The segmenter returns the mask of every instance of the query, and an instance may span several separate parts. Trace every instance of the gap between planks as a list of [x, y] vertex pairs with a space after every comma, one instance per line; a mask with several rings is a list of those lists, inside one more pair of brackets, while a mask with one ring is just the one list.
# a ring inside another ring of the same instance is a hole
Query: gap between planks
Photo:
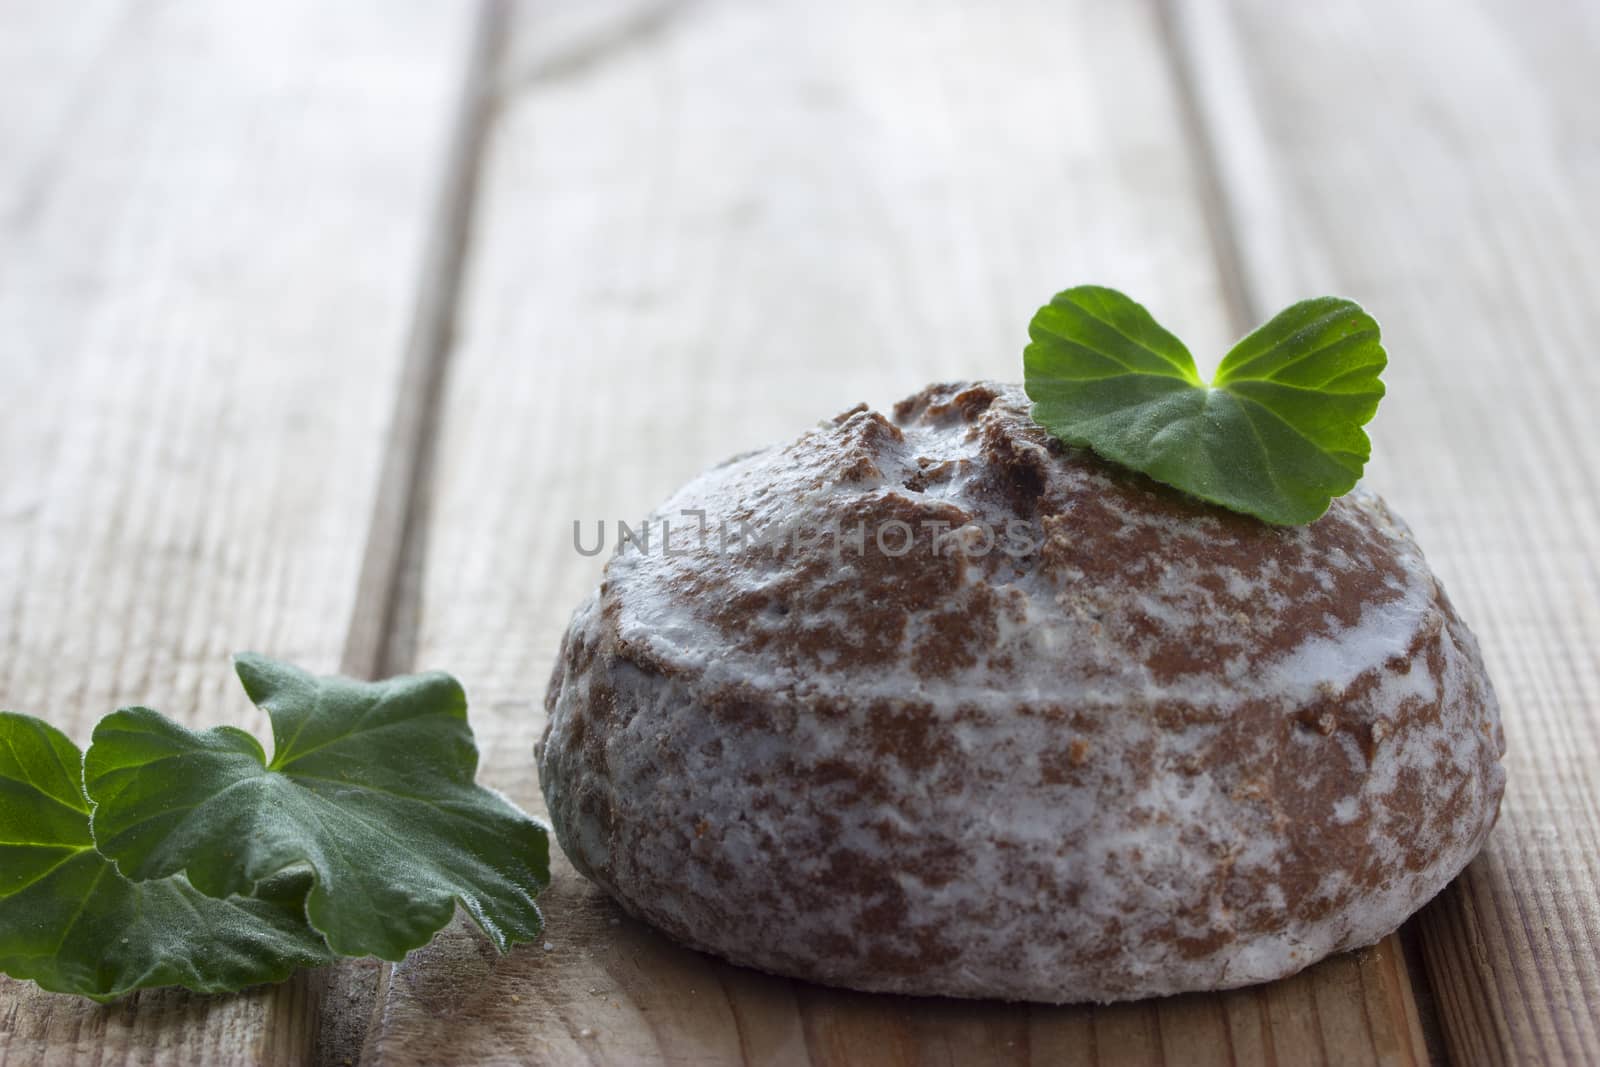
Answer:
[[[353, 677], [374, 679], [413, 670], [430, 482], [438, 421], [453, 339], [464, 266], [472, 235], [484, 146], [493, 111], [493, 76], [507, 21], [506, 0], [478, 0], [463, 78], [428, 226], [428, 241], [416, 285], [396, 400], [385, 442], [383, 463], [339, 671]], [[269, 1022], [270, 1034], [309, 1031], [314, 1063], [339, 1065], [360, 1062], [373, 1008], [389, 971], [386, 962], [367, 959], [342, 961], [290, 979], [305, 988], [274, 1003], [280, 1009]]]
[[421, 564], [430, 472], [466, 257], [471, 240], [481, 163], [492, 110], [492, 80], [507, 20], [505, 0], [479, 0], [468, 63], [430, 228], [430, 241], [418, 280], [399, 389], [350, 625], [345, 642], [341, 670], [357, 677], [373, 677], [410, 669], [416, 628], [416, 574]]

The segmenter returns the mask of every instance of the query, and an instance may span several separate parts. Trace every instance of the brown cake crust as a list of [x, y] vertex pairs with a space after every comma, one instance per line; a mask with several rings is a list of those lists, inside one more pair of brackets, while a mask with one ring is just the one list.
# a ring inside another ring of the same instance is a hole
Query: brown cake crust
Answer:
[[[1478, 650], [1405, 528], [1377, 498], [1358, 489], [1310, 526], [1280, 529], [1203, 504], [1057, 442], [1032, 421], [1021, 388], [988, 382], [931, 386], [882, 415], [859, 406], [783, 445], [738, 458], [693, 479], [653, 515], [650, 548], [617, 555], [568, 628], [546, 699], [549, 721], [537, 760], [559, 842], [576, 866], [636, 914], [690, 945], [763, 970], [862, 989], [1051, 1001], [1104, 1001], [1245, 984], [1287, 975], [1330, 953], [1376, 942], [1443, 887], [1484, 844], [1503, 792], [1503, 730]], [[787, 531], [780, 543], [748, 544], [761, 531]]]

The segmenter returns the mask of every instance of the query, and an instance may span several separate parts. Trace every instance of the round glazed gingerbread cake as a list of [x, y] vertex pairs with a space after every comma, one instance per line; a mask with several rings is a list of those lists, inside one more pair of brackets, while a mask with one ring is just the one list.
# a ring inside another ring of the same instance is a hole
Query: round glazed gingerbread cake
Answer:
[[1499, 711], [1477, 649], [1402, 522], [1359, 488], [1307, 527], [1280, 528], [1214, 508], [1057, 442], [1032, 420], [1020, 387], [983, 383], [932, 386], [883, 415], [860, 406], [785, 444], [740, 457], [695, 478], [657, 510], [646, 545], [628, 544], [571, 621], [546, 699], [549, 721], [537, 757], [555, 831], [572, 862], [634, 914], [689, 945], [765, 971], [868, 990], [1051, 1001], [1103, 1001], [1236, 986], [1288, 975], [1331, 953], [1376, 942], [1437, 892], [1478, 852], [1496, 818], [1504, 781]]

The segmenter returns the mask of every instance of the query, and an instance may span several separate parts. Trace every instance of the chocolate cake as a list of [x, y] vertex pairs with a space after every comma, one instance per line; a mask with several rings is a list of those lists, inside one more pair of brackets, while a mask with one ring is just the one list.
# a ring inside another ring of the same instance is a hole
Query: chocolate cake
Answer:
[[545, 702], [550, 718], [537, 757], [554, 828], [569, 859], [631, 912], [690, 946], [763, 970], [857, 989], [1062, 1002], [1103, 1001], [1236, 986], [1288, 975], [1331, 953], [1375, 943], [1437, 892], [1479, 851], [1496, 818], [1504, 781], [1499, 709], [1476, 647], [1406, 528], [1377, 497], [1356, 489], [1310, 526], [1281, 528], [1215, 508], [1059, 443], [1034, 422], [1019, 386], [984, 383], [930, 386], [885, 415], [859, 406], [798, 437], [707, 471], [672, 496], [618, 556], [569, 624]]

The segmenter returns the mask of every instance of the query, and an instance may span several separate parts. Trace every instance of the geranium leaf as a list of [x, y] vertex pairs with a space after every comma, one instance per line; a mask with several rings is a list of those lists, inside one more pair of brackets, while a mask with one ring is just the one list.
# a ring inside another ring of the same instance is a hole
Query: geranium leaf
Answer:
[[1140, 305], [1116, 290], [1086, 285], [1059, 293], [1034, 316], [1024, 357], [1026, 390], [1034, 402], [1034, 418], [1057, 437], [1200, 498], [1281, 525], [1312, 522], [1357, 482], [1371, 451], [1364, 429], [1385, 393], [1378, 376], [1387, 363], [1377, 323], [1353, 301], [1327, 296], [1296, 303], [1236, 344], [1224, 358], [1210, 386], [1200, 379], [1190, 352]]
[[477, 756], [460, 683], [439, 672], [372, 683], [313, 675], [263, 656], [236, 656], [236, 669], [249, 695], [270, 716], [275, 750], [270, 762], [250, 735], [227, 727], [195, 732], [144, 708], [122, 709], [100, 722], [85, 760], [85, 783], [92, 805], [95, 845], [133, 880], [160, 878], [182, 871], [198, 890], [216, 896], [245, 893], [285, 871], [308, 870], [313, 883], [306, 901], [308, 919], [338, 954], [399, 960], [444, 926], [459, 903], [501, 951], [538, 935], [541, 921], [534, 897], [548, 882], [548, 846], [545, 829], [498, 794], [474, 784]]
[[88, 803], [81, 784], [81, 753], [64, 734], [40, 720], [14, 713], [0, 713], [0, 972], [37, 982], [42, 988], [107, 1001], [141, 988], [176, 984], [201, 992], [225, 992], [286, 978], [296, 967], [321, 964], [331, 958], [322, 938], [306, 924], [304, 905], [310, 878], [291, 872], [263, 886], [258, 897], [218, 899], [202, 894], [180, 876], [132, 884], [92, 847]]

